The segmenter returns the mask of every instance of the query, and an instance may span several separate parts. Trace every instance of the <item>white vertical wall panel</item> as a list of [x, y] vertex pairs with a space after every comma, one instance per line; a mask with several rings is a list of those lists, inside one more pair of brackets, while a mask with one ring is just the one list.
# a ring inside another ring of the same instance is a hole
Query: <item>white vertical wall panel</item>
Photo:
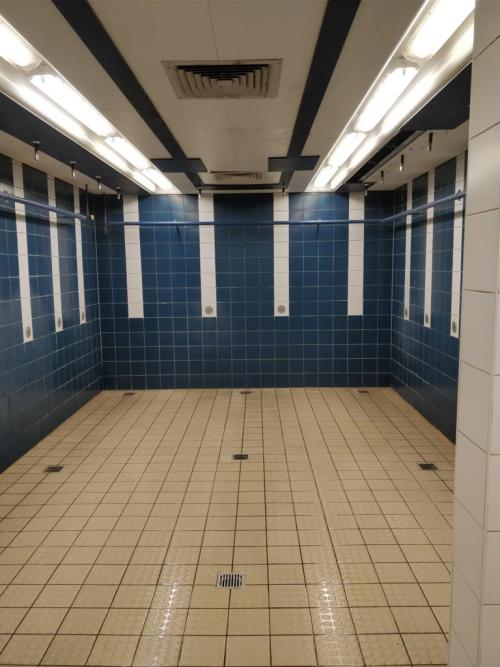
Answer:
[[[463, 220], [464, 216], [464, 199], [454, 201], [454, 222], [453, 245], [452, 274], [451, 307], [451, 315], [450, 332], [451, 336], [459, 337], [460, 321], [461, 291], [462, 267]], [[463, 154], [456, 158], [456, 169], [455, 192], [465, 191], [465, 155]]]
[[[273, 229], [274, 259], [274, 314], [278, 317], [289, 317], [289, 224], [274, 224]], [[289, 198], [287, 194], [279, 194], [274, 194], [273, 203], [273, 218], [275, 222], [289, 222]]]
[[[216, 277], [215, 252], [215, 230], [213, 224], [200, 224], [199, 229], [200, 275], [202, 317], [217, 317], [217, 300]], [[213, 195], [201, 195], [198, 197], [199, 215], [199, 221], [205, 223], [214, 223], [214, 202]]]
[[[60, 332], [63, 328], [61, 288], [59, 248], [57, 219], [57, 214], [49, 210], [50, 236], [52, 275], [53, 298], [54, 306], [54, 310], [55, 330]], [[55, 185], [54, 177], [47, 175], [48, 195], [48, 202], [50, 206], [56, 206]]]
[[[428, 208], [426, 212], [427, 216], [426, 229], [426, 244], [425, 267], [424, 307], [424, 326], [431, 328], [432, 310], [432, 292], [433, 270], [433, 239], [434, 217], [434, 208]], [[435, 197], [435, 170], [433, 169], [428, 172], [427, 203], [433, 202]]]
[[[141, 246], [140, 243], [140, 230], [139, 225], [131, 225], [124, 225], [125, 252], [126, 268], [128, 310], [129, 318], [144, 318], [142, 274]], [[124, 222], [136, 222], [139, 220], [138, 197], [134, 195], [123, 195], [123, 208]]]
[[[404, 309], [403, 313], [404, 319], [409, 320], [410, 316], [410, 287], [411, 265], [411, 253], [412, 231], [412, 215], [406, 215], [406, 231], [405, 254], [404, 277]], [[407, 183], [407, 210], [412, 209], [412, 182]]]
[[[348, 277], [347, 312], [348, 316], [363, 316], [364, 265], [364, 223], [348, 224]], [[349, 192], [349, 220], [363, 220], [365, 217], [365, 197], [364, 192]]]
[[[75, 238], [76, 250], [77, 272], [78, 295], [79, 305], [79, 311], [80, 323], [84, 323], [86, 320], [86, 312], [85, 291], [84, 280], [83, 257], [81, 222], [80, 218], [75, 218]], [[80, 192], [78, 187], [73, 187], [74, 211], [76, 213], [80, 213]]]
[[[33, 331], [29, 269], [26, 220], [26, 211], [24, 203], [15, 202], [16, 230], [18, 254], [18, 262], [20, 293], [21, 311], [23, 330], [23, 340], [25, 343], [33, 340]], [[22, 164], [14, 160], [13, 165], [13, 182], [14, 194], [20, 197], [24, 197], [24, 186]]]

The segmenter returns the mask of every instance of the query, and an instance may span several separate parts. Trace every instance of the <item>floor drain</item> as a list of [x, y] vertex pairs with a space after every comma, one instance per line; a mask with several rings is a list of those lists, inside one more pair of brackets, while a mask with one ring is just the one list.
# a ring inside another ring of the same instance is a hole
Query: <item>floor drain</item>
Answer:
[[363, 394], [368, 394], [369, 392], [369, 390], [358, 390], [358, 393]]
[[245, 395], [251, 394], [253, 392], [249, 390], [242, 390], [241, 392], [240, 390], [240, 394]]
[[248, 454], [240, 453], [236, 453], [238, 454], [233, 454], [233, 459], [236, 460], [247, 460], [249, 456]]
[[63, 466], [61, 465], [50, 465], [45, 468], [44, 472], [49, 473], [53, 473], [60, 472], [63, 468]]
[[232, 573], [220, 573], [217, 575], [217, 579], [216, 588], [230, 588], [232, 589], [241, 588], [244, 586], [244, 574], [231, 572]]
[[130, 396], [135, 395], [135, 392], [130, 391], [128, 392], [124, 392], [123, 396]]
[[419, 467], [423, 470], [437, 470], [437, 466], [435, 464], [431, 463], [418, 463]]

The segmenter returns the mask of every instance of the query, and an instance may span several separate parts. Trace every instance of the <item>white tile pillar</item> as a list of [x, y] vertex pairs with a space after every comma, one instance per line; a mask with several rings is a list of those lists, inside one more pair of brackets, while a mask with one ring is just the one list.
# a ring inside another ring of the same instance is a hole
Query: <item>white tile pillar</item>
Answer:
[[[278, 317], [289, 317], [289, 224], [274, 224], [273, 229], [274, 261], [274, 314]], [[289, 198], [288, 194], [275, 193], [273, 199], [273, 218], [275, 222], [289, 223]]]
[[464, 270], [462, 294], [459, 395], [457, 429], [457, 459], [455, 493], [455, 514], [452, 610], [449, 666], [454, 667], [497, 667], [500, 663], [500, 297], [500, 88], [495, 83], [495, 73], [500, 69], [500, 3], [489, 0], [477, 0], [476, 7], [474, 56], [473, 60], [464, 255]]
[[213, 194], [199, 195], [198, 199], [199, 215], [199, 223], [213, 223], [211, 224], [199, 224], [200, 277], [201, 297], [201, 311], [202, 317], [217, 318], [217, 292], [216, 271], [215, 252], [214, 201]]
[[[359, 222], [348, 225], [348, 295], [347, 312], [348, 316], [362, 316], [364, 303], [363, 299], [364, 295], [364, 223]], [[349, 192], [349, 220], [365, 220], [365, 192]]]

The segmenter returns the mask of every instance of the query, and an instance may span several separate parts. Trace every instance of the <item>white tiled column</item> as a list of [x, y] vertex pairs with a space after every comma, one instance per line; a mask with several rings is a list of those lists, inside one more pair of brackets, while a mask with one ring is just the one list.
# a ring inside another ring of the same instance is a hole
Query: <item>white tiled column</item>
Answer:
[[[355, 223], [348, 226], [348, 305], [347, 310], [349, 316], [363, 316], [364, 269], [364, 223]], [[349, 192], [349, 220], [364, 220], [365, 216], [365, 197], [364, 192]]]
[[[452, 274], [450, 335], [458, 338], [460, 326], [460, 315], [462, 275], [462, 256], [463, 234], [463, 223], [465, 203], [463, 199], [459, 199], [454, 201], [454, 219], [453, 242]], [[456, 162], [455, 192], [465, 191], [465, 153], [457, 157]]]
[[[412, 215], [406, 215], [406, 230], [405, 253], [404, 280], [404, 308], [403, 313], [404, 319], [409, 320], [410, 316], [410, 288], [411, 266], [411, 254], [412, 232]], [[412, 182], [410, 181], [407, 185], [407, 204], [406, 209], [408, 210], [412, 208]]]
[[[79, 218], [75, 218], [75, 238], [76, 250], [77, 272], [77, 277], [80, 320], [82, 324], [86, 321], [86, 312], [85, 293], [84, 280], [83, 257], [82, 242], [81, 221]], [[80, 192], [78, 187], [73, 187], [74, 203], [74, 213], [80, 213]]]
[[[426, 227], [426, 244], [425, 267], [424, 308], [424, 326], [431, 328], [432, 310], [432, 292], [433, 270], [433, 239], [434, 217], [434, 208], [428, 208], [426, 212], [427, 216]], [[427, 198], [427, 203], [433, 203], [435, 196], [435, 170], [431, 169], [428, 173]]]
[[[273, 228], [274, 254], [274, 314], [278, 317], [289, 317], [289, 224], [275, 224]], [[274, 194], [273, 207], [273, 218], [275, 222], [289, 222], [289, 198], [287, 194], [282, 194], [278, 193]]]
[[[215, 230], [213, 224], [201, 224], [199, 228], [200, 277], [202, 317], [217, 317], [217, 301], [216, 278], [215, 253]], [[199, 195], [198, 199], [199, 211], [199, 221], [204, 223], [209, 222], [214, 223], [214, 204], [213, 195]]]
[[[140, 229], [138, 224], [124, 225], [125, 252], [126, 268], [128, 310], [129, 318], [144, 318], [141, 251], [140, 238]], [[138, 197], [134, 195], [123, 195], [123, 210], [124, 222], [138, 222], [139, 218]]]
[[[58, 236], [57, 215], [54, 211], [49, 211], [50, 235], [51, 258], [52, 270], [52, 279], [54, 312], [55, 330], [60, 332], [63, 328], [62, 307], [60, 269], [59, 246]], [[56, 207], [55, 182], [53, 176], [47, 176], [48, 194], [48, 202], [50, 206]]]
[[457, 433], [452, 610], [449, 663], [451, 667], [497, 667], [500, 663], [500, 297], [500, 150], [500, 96], [493, 75], [500, 69], [500, 3], [486, 0], [476, 2], [475, 40], [472, 81], [464, 256], [464, 271], [462, 297], [459, 394]]
[[[21, 311], [23, 330], [23, 340], [25, 343], [33, 340], [33, 332], [30, 283], [28, 253], [26, 219], [26, 211], [24, 203], [15, 202], [16, 229], [18, 256], [18, 264], [20, 293]], [[14, 195], [24, 198], [24, 185], [22, 164], [13, 160], [13, 185]]]

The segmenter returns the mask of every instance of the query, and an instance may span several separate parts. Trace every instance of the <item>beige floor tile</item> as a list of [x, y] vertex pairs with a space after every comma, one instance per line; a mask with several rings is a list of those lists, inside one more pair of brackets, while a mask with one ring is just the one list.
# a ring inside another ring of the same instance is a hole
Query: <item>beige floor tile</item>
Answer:
[[157, 667], [161, 665], [163, 667], [173, 667], [177, 665], [181, 646], [181, 637], [161, 636], [150, 637], [148, 636], [142, 636], [139, 641], [133, 663], [134, 667]]
[[225, 637], [210, 637], [194, 636], [192, 637], [185, 637], [183, 642], [179, 665], [183, 667], [218, 667], [224, 664], [225, 647], [226, 641]]
[[106, 636], [102, 635], [97, 638], [88, 659], [88, 665], [96, 666], [117, 667], [126, 667], [131, 666], [138, 641], [138, 636]]
[[270, 609], [270, 630], [272, 635], [308, 635], [312, 634], [312, 626], [309, 608], [297, 609]]
[[7, 665], [11, 667], [15, 665], [38, 665], [52, 640], [52, 635], [44, 635], [37, 634], [33, 635], [14, 635], [7, 644], [0, 655], [0, 664]]
[[363, 665], [363, 660], [359, 646], [358, 638], [353, 635], [328, 635], [326, 636], [316, 636], [315, 639], [319, 667], [326, 667], [335, 666], [344, 667], [357, 667]]
[[410, 660], [404, 646], [401, 636], [397, 634], [374, 634], [372, 635], [360, 635], [359, 640], [365, 664], [369, 666], [390, 665], [411, 665]]
[[84, 609], [79, 609], [71, 608], [68, 612], [59, 630], [59, 633], [72, 635], [85, 634], [97, 634], [99, 631], [107, 613], [107, 609], [98, 609], [94, 608]]
[[404, 634], [403, 639], [407, 650], [413, 664], [417, 665], [436, 664], [446, 664], [448, 659], [448, 643], [444, 634]]
[[241, 667], [266, 666], [270, 665], [270, 641], [268, 636], [234, 636], [227, 636], [226, 649], [225, 665], [229, 667]]
[[20, 624], [17, 628], [16, 632], [20, 634], [55, 634], [62, 622], [67, 612], [67, 608], [32, 608], [25, 616]]
[[269, 588], [269, 603], [270, 607], [309, 607], [306, 585], [271, 585]]
[[101, 633], [107, 635], [140, 635], [147, 615], [147, 609], [131, 608], [125, 609], [110, 609], [100, 630]]
[[228, 611], [225, 609], [191, 609], [188, 614], [185, 630], [185, 635], [226, 635]]
[[75, 636], [63, 635], [59, 635], [54, 637], [45, 655], [41, 664], [46, 665], [55, 665], [67, 667], [70, 666], [78, 666], [85, 665], [95, 640], [95, 636], [83, 635]]
[[[229, 611], [228, 635], [266, 635], [270, 633], [269, 613], [268, 609], [242, 609], [234, 608]], [[209, 613], [213, 613], [212, 609]]]
[[352, 616], [357, 634], [375, 634], [394, 633], [398, 631], [391, 610], [387, 607], [360, 607], [351, 609]]
[[271, 664], [285, 667], [316, 665], [316, 658], [313, 641], [312, 637], [302, 636], [285, 635], [283, 636], [271, 636]]

